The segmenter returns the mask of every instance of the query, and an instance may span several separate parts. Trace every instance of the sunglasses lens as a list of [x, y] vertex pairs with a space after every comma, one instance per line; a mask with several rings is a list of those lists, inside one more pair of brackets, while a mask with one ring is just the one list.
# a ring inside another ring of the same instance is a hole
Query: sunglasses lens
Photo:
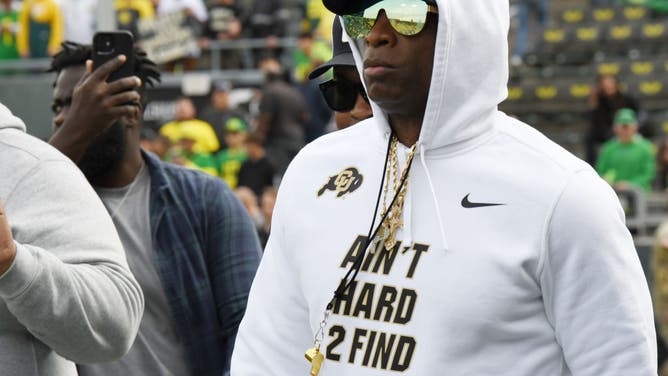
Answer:
[[343, 16], [345, 30], [353, 39], [362, 39], [372, 30], [379, 13], [383, 9], [392, 27], [399, 33], [406, 36], [410, 36], [418, 34], [424, 27], [429, 9], [428, 4], [420, 0], [384, 0], [368, 8], [362, 12], [351, 15]]
[[369, 18], [365, 18], [360, 12], [360, 14], [348, 15], [343, 15], [344, 26], [347, 33], [351, 38], [356, 39], [361, 39], [365, 37], [370, 31], [375, 23], [375, 16], [373, 19]]
[[321, 84], [320, 88], [329, 107], [333, 110], [339, 112], [347, 112], [353, 109], [355, 105], [357, 94], [356, 88], [352, 85], [341, 81], [330, 80]]

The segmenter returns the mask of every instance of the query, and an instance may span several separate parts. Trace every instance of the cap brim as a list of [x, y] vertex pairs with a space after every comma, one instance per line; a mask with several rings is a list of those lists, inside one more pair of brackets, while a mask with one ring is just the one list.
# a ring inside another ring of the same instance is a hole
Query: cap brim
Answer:
[[329, 61], [315, 68], [308, 76], [309, 79], [312, 80], [320, 76], [330, 69], [336, 66], [347, 66], [356, 67], [356, 65], [352, 53], [343, 53], [333, 57], [330, 61]]
[[[332, 12], [338, 15], [346, 15], [359, 12], [383, 0], [323, 0], [323, 3], [326, 8]], [[427, 0], [426, 2], [429, 4], [436, 5], [437, 4], [435, 0]]]
[[323, 0], [323, 3], [326, 8], [332, 12], [338, 15], [345, 15], [353, 13], [359, 12], [382, 0], [368, 0], [364, 1], [354, 0]]

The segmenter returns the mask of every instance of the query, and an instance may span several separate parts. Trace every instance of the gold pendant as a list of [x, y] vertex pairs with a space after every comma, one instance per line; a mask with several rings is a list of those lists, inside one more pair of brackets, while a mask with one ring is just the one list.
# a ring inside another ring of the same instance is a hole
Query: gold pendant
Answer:
[[397, 212], [392, 211], [387, 219], [389, 227], [388, 235], [384, 242], [386, 250], [391, 250], [396, 244], [396, 238], [395, 240], [396, 233], [399, 228], [403, 227], [403, 221], [398, 217], [401, 215], [401, 211]]
[[312, 376], [317, 376], [319, 373], [322, 364], [324, 360], [324, 355], [320, 352], [318, 347], [313, 347], [315, 348], [308, 349], [305, 354], [305, 358], [312, 364], [311, 369], [309, 375]]

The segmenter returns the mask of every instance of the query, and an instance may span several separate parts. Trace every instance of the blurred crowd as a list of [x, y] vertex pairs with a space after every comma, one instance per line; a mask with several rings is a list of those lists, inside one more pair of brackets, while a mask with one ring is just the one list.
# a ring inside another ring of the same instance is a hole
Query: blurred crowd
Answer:
[[[142, 134], [145, 149], [155, 152], [163, 160], [200, 170], [225, 180], [230, 187], [237, 190], [252, 212], [261, 235], [270, 218], [261, 215], [272, 211], [259, 207], [273, 201], [270, 197], [292, 157], [308, 142], [333, 129], [333, 113], [326, 105], [316, 84], [307, 80], [308, 73], [331, 57], [331, 27], [333, 15], [324, 8], [321, 1], [257, 0], [115, 0], [113, 4], [115, 11], [114, 17], [118, 28], [132, 33], [138, 45], [145, 49], [164, 72], [201, 69], [214, 44], [240, 40], [257, 42], [257, 49], [225, 50], [218, 69], [259, 69], [264, 75], [263, 85], [252, 89], [257, 93], [246, 106], [236, 106], [230, 99], [234, 83], [220, 80], [211, 83], [210, 102], [199, 110], [191, 98], [185, 96], [174, 100], [173, 121], [153, 127], [146, 126]], [[95, 15], [98, 0], [3, 0], [0, 9], [2, 36], [0, 40], [0, 60], [49, 58], [59, 51], [63, 41], [90, 44], [97, 29]], [[293, 41], [288, 49], [281, 39], [289, 36]], [[159, 55], [157, 51], [169, 47], [172, 51], [165, 56]], [[242, 54], [250, 51], [250, 67]], [[168, 39], [177, 33], [181, 39]]]
[[[260, 58], [270, 56], [279, 57], [284, 50], [281, 38], [298, 36], [302, 45], [314, 40], [325, 42], [315, 44], [312, 55], [326, 60], [330, 38], [326, 26], [330, 25], [334, 15], [327, 12], [320, 1], [300, 0], [113, 0], [114, 17], [117, 28], [131, 32], [137, 41], [151, 54], [151, 47], [162, 48], [165, 56], [151, 56], [168, 71], [177, 70], [194, 70], [202, 65], [203, 57], [213, 44], [241, 39], [252, 39], [259, 43], [252, 52], [250, 63], [256, 65]], [[64, 40], [89, 44], [97, 28], [95, 10], [100, 0], [2, 0], [0, 7], [1, 32], [0, 49], [0, 60], [24, 58], [44, 58], [55, 55]], [[224, 55], [219, 68], [230, 69], [247, 68], [239, 51], [230, 49]], [[295, 57], [299, 77], [305, 77], [309, 57], [302, 54]]]

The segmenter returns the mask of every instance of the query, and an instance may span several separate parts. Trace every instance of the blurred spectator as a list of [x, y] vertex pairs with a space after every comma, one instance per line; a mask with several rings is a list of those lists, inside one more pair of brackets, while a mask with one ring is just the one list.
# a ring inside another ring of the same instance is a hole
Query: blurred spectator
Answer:
[[636, 113], [631, 109], [625, 108], [618, 111], [614, 120], [614, 131], [616, 138], [605, 143], [602, 148], [596, 167], [597, 172], [618, 191], [628, 190], [632, 185], [648, 191], [656, 173], [656, 169], [653, 145], [637, 133], [637, 120]]
[[206, 6], [202, 0], [159, 0], [157, 4], [157, 14], [161, 15], [179, 11], [185, 11], [190, 16], [201, 23], [204, 23], [208, 18]]
[[314, 39], [313, 33], [310, 31], [302, 31], [298, 38], [298, 47], [294, 53], [293, 60], [295, 64], [295, 77], [298, 82], [302, 82], [306, 80], [309, 72], [319, 65], [330, 59], [332, 55], [332, 49], [323, 41]]
[[171, 146], [170, 140], [165, 136], [160, 134], [151, 128], [143, 127], [140, 134], [140, 143], [141, 147], [145, 150], [153, 153], [157, 156], [162, 160], [165, 160], [166, 155]]
[[[163, 15], [178, 12], [185, 12], [186, 16], [186, 24], [193, 30], [193, 34], [198, 38], [202, 33], [202, 29], [204, 24], [208, 18], [207, 10], [203, 0], [159, 0], [157, 7], [157, 15]], [[189, 51], [188, 56], [169, 62], [164, 65], [164, 70], [173, 71], [181, 69], [187, 71], [191, 71], [196, 69], [201, 52], [198, 46], [193, 46], [196, 47]]]
[[135, 40], [138, 40], [138, 24], [140, 20], [150, 19], [155, 16], [155, 9], [151, 0], [114, 0], [115, 15], [117, 27], [121, 30], [125, 30], [131, 32], [135, 38]]
[[335, 122], [338, 129], [346, 128], [372, 116], [372, 112], [366, 92], [362, 84], [349, 44], [342, 41], [342, 25], [337, 17], [332, 23], [332, 43], [333, 55], [332, 59], [313, 70], [308, 77], [313, 80], [325, 74], [332, 68], [334, 78], [319, 85], [322, 96], [331, 110], [335, 112]]
[[611, 75], [600, 75], [597, 79], [596, 85], [591, 92], [590, 100], [591, 114], [591, 122], [590, 127], [586, 136], [586, 160], [593, 166], [596, 162], [599, 148], [602, 144], [610, 139], [613, 135], [613, 119], [618, 110], [625, 108], [629, 108], [633, 110], [637, 113], [639, 109], [636, 101], [628, 95], [624, 94], [620, 91], [618, 83], [615, 77]]
[[195, 144], [192, 151], [199, 152], [213, 153], [219, 150], [220, 146], [219, 141], [213, 129], [209, 123], [196, 118], [196, 109], [191, 99], [186, 97], [182, 97], [176, 100], [176, 111], [174, 121], [164, 124], [160, 129], [160, 133], [169, 138], [171, 142], [176, 143], [181, 139], [184, 132], [195, 139]]
[[[208, 4], [209, 17], [204, 26], [204, 29], [200, 43], [201, 48], [208, 48], [209, 40], [220, 41], [225, 41], [237, 39], [240, 35], [242, 31], [242, 19], [243, 15], [242, 8], [237, 4], [235, 0], [211, 0]], [[225, 50], [221, 57], [221, 66], [212, 68], [221, 69], [238, 69], [242, 66], [240, 53], [236, 50]]]
[[315, 31], [314, 36], [316, 39], [320, 39], [331, 43], [331, 25], [335, 17], [334, 13], [330, 12], [324, 5], [322, 0], [306, 0], [306, 21], [308, 24], [308, 28]]
[[277, 46], [278, 38], [285, 36], [285, 26], [279, 16], [281, 10], [283, 6], [283, 0], [255, 0], [247, 21], [246, 29], [250, 38], [264, 38], [267, 42], [267, 49], [259, 50], [254, 52], [256, 62], [265, 57], [276, 57], [280, 55], [280, 50]]
[[254, 224], [258, 232], [264, 228], [264, 218], [260, 209], [259, 202], [259, 196], [255, 194], [252, 190], [247, 187], [238, 187], [234, 190], [237, 197], [241, 202], [248, 213]]
[[195, 150], [196, 139], [198, 135], [194, 128], [185, 128], [182, 129], [179, 141], [175, 144], [171, 146], [165, 158], [166, 161], [185, 167], [202, 171], [213, 176], [218, 176], [218, 168], [216, 160], [212, 154], [208, 152], [200, 151]]
[[265, 247], [270, 234], [272, 217], [277, 195], [277, 189], [274, 187], [266, 187], [261, 195], [260, 204], [260, 208], [263, 216], [264, 222], [264, 226], [261, 230], [259, 234], [261, 244], [263, 248]]
[[324, 100], [316, 83], [308, 80], [307, 77], [312, 69], [330, 59], [332, 55], [332, 51], [330, 47], [322, 41], [314, 39], [313, 33], [309, 31], [305, 31], [300, 34], [298, 41], [298, 47], [295, 51], [293, 60], [295, 63], [295, 77], [297, 81], [297, 87], [306, 101], [310, 116], [305, 128], [305, 142], [310, 142], [324, 134], [329, 123], [332, 117], [332, 112], [329, 108]]
[[247, 158], [245, 146], [245, 141], [247, 133], [247, 125], [242, 119], [234, 117], [227, 121], [225, 127], [226, 132], [225, 137], [226, 148], [220, 151], [216, 156], [218, 170], [221, 178], [225, 180], [232, 189], [236, 188], [238, 180], [238, 174], [242, 164]]
[[668, 187], [668, 138], [663, 138], [660, 142], [657, 149], [657, 154], [656, 158], [657, 162], [657, 177], [655, 181], [655, 188], [659, 190], [666, 190]]
[[267, 152], [267, 156], [274, 166], [278, 174], [282, 175], [290, 162], [304, 145], [305, 139], [305, 126], [309, 119], [308, 109], [302, 94], [285, 80], [285, 73], [279, 62], [273, 58], [267, 58], [260, 62], [260, 67], [265, 77], [265, 83], [262, 89], [262, 95], [259, 106], [259, 116], [257, 120], [257, 133], [263, 141]]
[[18, 16], [19, 14], [18, 10], [14, 8], [12, 0], [3, 0], [0, 4], [0, 60], [6, 60], [19, 58], [16, 35], [18, 30]]
[[[517, 65], [521, 64], [523, 58], [527, 51], [530, 42], [529, 35], [542, 35], [542, 30], [546, 27], [549, 18], [550, 0], [520, 0], [515, 3], [518, 8], [518, 14], [519, 22], [514, 45], [513, 53], [511, 59], [512, 65]], [[536, 22], [538, 31], [530, 33], [529, 28], [532, 20]]]
[[95, 21], [96, 9], [98, 0], [62, 0], [59, 2], [62, 11], [64, 23], [64, 39], [70, 41], [85, 44], [91, 44], [95, 30], [96, 19]]
[[247, 158], [242, 164], [238, 173], [238, 187], [249, 187], [259, 198], [265, 188], [274, 185], [275, 172], [274, 168], [266, 157], [266, 153], [261, 141], [257, 134], [251, 134], [247, 136], [245, 143]]
[[225, 135], [225, 125], [230, 118], [237, 117], [245, 120], [247, 115], [236, 109], [231, 108], [230, 103], [230, 96], [233, 86], [230, 81], [224, 81], [220, 80], [213, 83], [212, 88], [210, 102], [202, 111], [200, 118], [210, 124], [213, 128], [219, 141], [222, 143]]
[[19, 15], [19, 28], [17, 36], [17, 45], [20, 56], [24, 58], [44, 58], [53, 55], [60, 49], [60, 45], [63, 40], [63, 17], [59, 4], [54, 0], [24, 0]]

